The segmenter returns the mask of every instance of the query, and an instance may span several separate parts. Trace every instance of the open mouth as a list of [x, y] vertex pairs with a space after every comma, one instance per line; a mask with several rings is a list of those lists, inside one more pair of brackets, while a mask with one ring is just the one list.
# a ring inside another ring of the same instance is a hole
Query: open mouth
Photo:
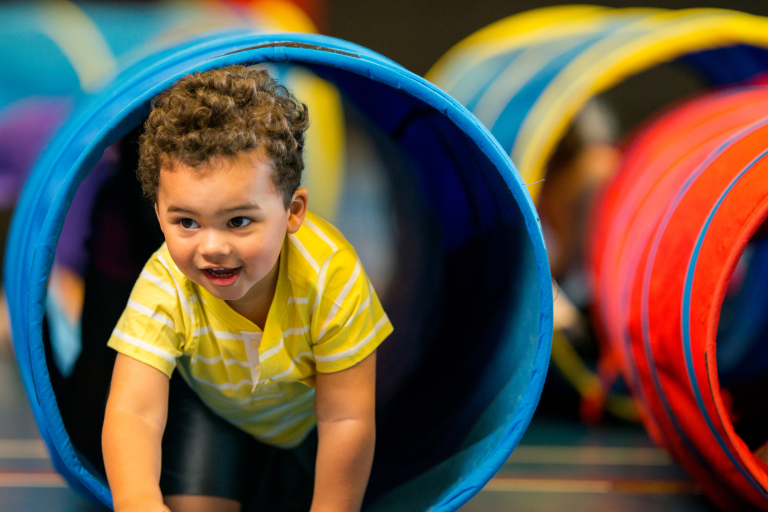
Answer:
[[233, 276], [239, 269], [240, 267], [235, 268], [213, 268], [205, 269], [205, 271], [214, 277], [224, 278]]
[[216, 286], [230, 286], [236, 282], [243, 267], [230, 268], [224, 267], [219, 267], [217, 268], [210, 268], [202, 269], [207, 278]]

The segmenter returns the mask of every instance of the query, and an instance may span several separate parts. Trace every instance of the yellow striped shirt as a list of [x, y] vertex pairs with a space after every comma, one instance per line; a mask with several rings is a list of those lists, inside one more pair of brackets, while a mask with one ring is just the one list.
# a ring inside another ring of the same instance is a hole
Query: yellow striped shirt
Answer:
[[263, 332], [253, 323], [186, 277], [174, 264], [165, 244], [150, 258], [135, 285], [128, 303], [108, 343], [115, 350], [158, 369], [170, 377], [175, 368], [210, 408], [219, 415], [261, 441], [276, 446], [288, 448], [298, 445], [315, 426], [314, 385], [316, 372], [330, 373], [346, 369], [365, 359], [393, 330], [353, 248], [333, 225], [309, 212], [297, 234], [286, 236], [280, 255], [277, 286]]

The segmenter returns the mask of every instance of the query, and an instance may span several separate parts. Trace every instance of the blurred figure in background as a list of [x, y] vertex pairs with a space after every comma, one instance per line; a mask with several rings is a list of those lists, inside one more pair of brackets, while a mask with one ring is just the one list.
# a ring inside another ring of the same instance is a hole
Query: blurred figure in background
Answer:
[[591, 295], [585, 274], [584, 255], [587, 237], [587, 229], [591, 206], [594, 202], [597, 194], [613, 176], [619, 164], [620, 152], [617, 147], [618, 123], [615, 115], [608, 104], [598, 97], [591, 100], [577, 116], [549, 162], [538, 205], [549, 258], [552, 276], [577, 307], [584, 308], [589, 304]]
[[[66, 99], [37, 97], [20, 100], [3, 108], [0, 112], [0, 270], [4, 266], [4, 249], [13, 209], [23, 186], [37, 158], [66, 117], [71, 109], [71, 102]], [[11, 353], [10, 332], [5, 295], [0, 285], [0, 355], [7, 356]], [[76, 283], [67, 267], [56, 267], [52, 273], [55, 280], [67, 288]]]
[[[597, 97], [589, 101], [577, 116], [558, 146], [548, 165], [545, 179], [540, 193], [538, 207], [553, 280], [553, 311], [554, 333], [552, 351], [552, 361], [559, 373], [576, 391], [580, 397], [578, 411], [583, 420], [590, 422], [600, 421], [605, 408], [614, 415], [625, 420], [637, 420], [637, 414], [631, 399], [621, 395], [610, 395], [610, 390], [618, 376], [618, 369], [606, 364], [590, 325], [588, 312], [592, 301], [592, 292], [586, 266], [586, 245], [592, 207], [600, 191], [613, 177], [619, 165], [621, 153], [618, 147], [619, 123], [616, 114], [605, 100]], [[560, 393], [551, 393], [557, 409], [561, 411], [573, 402]]]

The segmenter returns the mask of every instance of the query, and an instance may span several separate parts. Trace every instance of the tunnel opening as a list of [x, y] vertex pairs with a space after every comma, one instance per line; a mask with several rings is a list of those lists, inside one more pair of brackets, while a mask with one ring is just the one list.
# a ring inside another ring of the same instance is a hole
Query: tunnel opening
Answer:
[[[393, 263], [383, 272], [386, 291], [382, 300], [396, 331], [379, 349], [377, 453], [366, 498], [367, 510], [388, 510], [396, 503], [411, 509], [457, 506], [454, 500], [465, 501], [492, 476], [521, 437], [538, 399], [548, 356], [551, 299], [546, 259], [532, 206], [505, 156], [479, 126], [437, 91], [390, 62], [349, 45], [370, 62], [360, 64], [357, 57], [335, 53], [333, 65], [313, 57], [304, 62], [306, 67], [338, 88], [352, 122], [362, 127], [381, 158], [386, 191], [379, 194], [391, 203], [390, 229], [383, 220], [374, 231], [393, 247]], [[95, 202], [97, 214], [88, 246], [92, 256], [86, 275], [82, 322], [83, 348], [72, 375], [79, 373], [78, 367], [100, 370], [108, 382], [109, 364], [87, 363], [85, 340], [90, 337], [100, 341], [115, 324], [107, 317], [119, 315], [133, 281], [125, 279], [121, 293], [110, 279], [90, 280], [97, 262], [115, 264], [118, 252], [135, 256], [142, 266], [141, 252], [154, 251], [162, 240], [147, 235], [155, 218], [150, 205], [140, 197], [132, 170], [135, 160], [135, 131], [147, 114], [150, 97], [181, 72], [235, 63], [254, 64], [261, 61], [247, 54], [264, 48], [229, 40], [230, 48], [251, 47], [247, 51], [223, 53], [221, 46], [196, 55], [191, 64], [180, 59], [175, 67], [153, 68], [150, 62], [143, 77], [120, 76], [131, 84], [72, 120], [40, 163], [20, 204], [21, 218], [12, 233], [11, 251], [32, 251], [31, 267], [14, 273], [9, 290], [28, 294], [35, 305], [27, 316], [18, 309], [11, 310], [15, 326], [30, 321], [28, 360], [19, 358], [28, 391], [39, 399], [38, 422], [45, 426], [44, 437], [56, 448], [55, 464], [69, 479], [108, 504], [109, 496], [99, 472], [99, 455], [86, 455], [86, 446], [100, 430], [77, 441], [84, 412], [58, 411], [57, 398], [68, 394], [75, 406], [85, 408], [83, 396], [56, 383], [54, 355], [45, 339], [51, 327], [43, 321], [44, 293], [65, 216], [78, 188], [101, 156], [117, 150], [117, 171], [101, 188]], [[300, 46], [271, 52], [285, 63], [287, 52], [321, 52]], [[96, 396], [91, 402], [103, 404], [104, 393], [86, 379]], [[24, 224], [40, 236], [20, 236]], [[125, 220], [146, 225], [132, 232]], [[114, 312], [107, 312], [107, 301], [115, 304]], [[46, 249], [31, 249], [38, 242]]]
[[[768, 331], [768, 317], [765, 313], [768, 303], [763, 292], [768, 284], [768, 226], [764, 222], [749, 239], [734, 268], [720, 309], [717, 332], [717, 366], [720, 389], [724, 403], [736, 433], [746, 444], [751, 451], [756, 452], [768, 442], [768, 406], [762, 398], [764, 390], [768, 388], [768, 345], [764, 342]], [[760, 457], [765, 460], [768, 454], [764, 454]]]

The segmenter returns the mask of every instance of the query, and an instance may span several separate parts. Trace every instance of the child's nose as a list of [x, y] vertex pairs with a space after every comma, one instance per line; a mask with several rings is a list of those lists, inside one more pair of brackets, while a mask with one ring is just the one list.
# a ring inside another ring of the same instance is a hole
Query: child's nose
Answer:
[[208, 258], [215, 257], [220, 257], [229, 255], [231, 251], [231, 247], [228, 242], [226, 234], [219, 231], [221, 230], [209, 229], [203, 231], [198, 249], [198, 250], [201, 255]]

